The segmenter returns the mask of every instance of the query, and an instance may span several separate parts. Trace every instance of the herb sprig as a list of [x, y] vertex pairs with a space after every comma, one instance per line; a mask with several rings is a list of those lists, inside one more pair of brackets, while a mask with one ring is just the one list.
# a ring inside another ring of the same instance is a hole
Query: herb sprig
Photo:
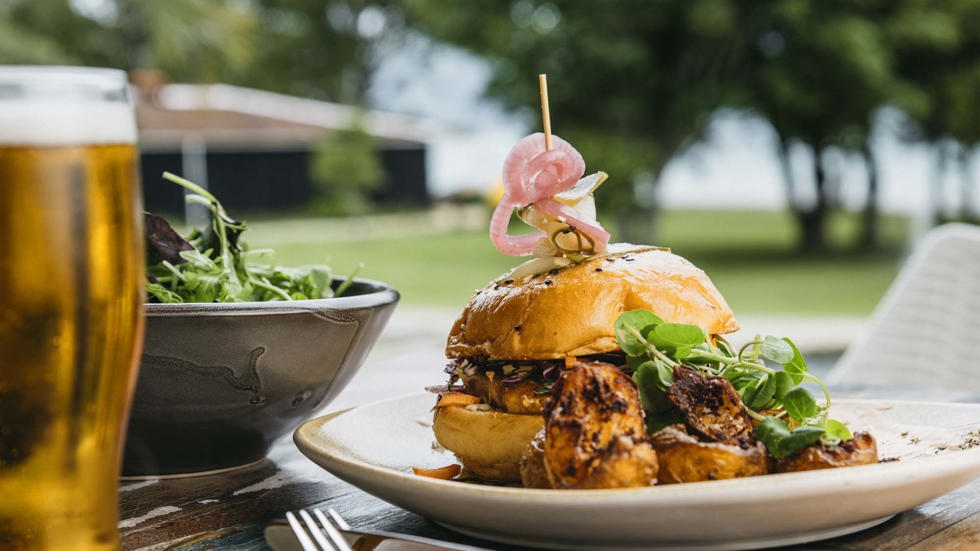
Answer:
[[[844, 424], [829, 417], [831, 398], [826, 386], [807, 370], [806, 363], [798, 348], [790, 339], [770, 336], [756, 338], [736, 350], [725, 340], [717, 335], [712, 341], [697, 325], [667, 323], [648, 310], [632, 310], [619, 316], [614, 327], [619, 345], [627, 355], [627, 363], [638, 386], [647, 418], [647, 428], [650, 433], [680, 420], [666, 393], [673, 381], [673, 367], [680, 365], [692, 367], [704, 374], [725, 377], [740, 394], [750, 416], [758, 422], [756, 433], [773, 457], [780, 458], [819, 441], [831, 445], [851, 438], [851, 433]], [[821, 406], [804, 385], [812, 382], [821, 388], [826, 402]]]
[[163, 178], [190, 191], [186, 202], [204, 205], [210, 213], [210, 224], [202, 229], [194, 229], [184, 238], [160, 217], [145, 212], [147, 243], [147, 291], [151, 302], [171, 303], [192, 302], [198, 303], [289, 300], [327, 298], [342, 294], [352, 282], [353, 274], [334, 290], [332, 286], [333, 278], [330, 268], [324, 265], [313, 265], [291, 268], [249, 262], [251, 258], [271, 254], [270, 250], [247, 250], [240, 237], [247, 228], [245, 223], [231, 218], [216, 197], [201, 186], [166, 171]]

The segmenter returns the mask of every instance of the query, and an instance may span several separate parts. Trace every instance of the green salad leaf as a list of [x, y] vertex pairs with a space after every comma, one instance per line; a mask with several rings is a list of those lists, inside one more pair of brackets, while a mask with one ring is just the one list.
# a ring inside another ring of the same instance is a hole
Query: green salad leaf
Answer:
[[251, 258], [271, 253], [267, 250], [250, 252], [241, 238], [247, 228], [246, 224], [229, 216], [219, 201], [210, 192], [190, 181], [165, 171], [163, 178], [190, 191], [186, 201], [206, 206], [210, 214], [209, 226], [192, 230], [186, 237], [182, 236], [161, 217], [145, 212], [147, 275], [146, 288], [149, 302], [168, 303], [193, 302], [198, 303], [316, 299], [341, 295], [352, 282], [353, 274], [334, 289], [331, 269], [324, 265], [311, 265], [292, 268], [249, 262]]
[[[721, 337], [710, 338], [699, 326], [665, 322], [650, 311], [634, 310], [621, 314], [613, 326], [619, 345], [627, 355], [627, 365], [639, 389], [643, 408], [646, 414], [648, 431], [653, 432], [677, 420], [677, 412], [666, 396], [673, 381], [673, 367], [680, 365], [690, 366], [705, 375], [725, 377], [740, 394], [749, 415], [759, 422], [755, 433], [773, 456], [779, 458], [817, 442], [832, 445], [851, 438], [851, 433], [844, 424], [829, 417], [830, 396], [826, 386], [807, 370], [806, 362], [796, 345], [788, 338], [758, 336], [737, 350]], [[814, 384], [822, 390], [826, 402], [821, 406], [805, 384]]]

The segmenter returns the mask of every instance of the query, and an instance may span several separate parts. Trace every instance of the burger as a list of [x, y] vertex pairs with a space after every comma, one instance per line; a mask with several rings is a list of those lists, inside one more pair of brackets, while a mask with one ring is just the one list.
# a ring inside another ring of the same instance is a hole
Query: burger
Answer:
[[[703, 270], [665, 248], [609, 243], [609, 233], [598, 223], [592, 193], [607, 177], [602, 171], [583, 178], [585, 163], [573, 146], [558, 137], [537, 133], [520, 140], [504, 160], [504, 193], [490, 220], [490, 239], [502, 254], [533, 257], [476, 292], [452, 327], [446, 345], [448, 384], [440, 388], [432, 426], [437, 443], [456, 454], [469, 476], [544, 488], [618, 488], [719, 479], [878, 462], [876, 447], [871, 435], [852, 435], [843, 424], [832, 419], [802, 384], [814, 380], [791, 340], [760, 336], [737, 352], [721, 336], [739, 329], [733, 313]], [[513, 212], [539, 232], [515, 236], [507, 233]], [[630, 325], [640, 319], [653, 322], [642, 329]], [[452, 478], [459, 465], [436, 474]], [[657, 379], [638, 385], [634, 379], [649, 380], [651, 365]]]
[[704, 272], [687, 260], [663, 248], [618, 244], [606, 246], [605, 251], [579, 257], [575, 262], [546, 264], [530, 262], [543, 270], [515, 270], [477, 291], [451, 328], [446, 347], [449, 381], [435, 410], [433, 430], [438, 443], [456, 455], [468, 473], [484, 479], [513, 482], [521, 480], [520, 462], [529, 444], [544, 427], [544, 414], [555, 383], [571, 359], [589, 360], [624, 367], [627, 361], [614, 333], [615, 321], [624, 311], [647, 309], [668, 322], [697, 325], [708, 335], [723, 335], [739, 329], [730, 307]]

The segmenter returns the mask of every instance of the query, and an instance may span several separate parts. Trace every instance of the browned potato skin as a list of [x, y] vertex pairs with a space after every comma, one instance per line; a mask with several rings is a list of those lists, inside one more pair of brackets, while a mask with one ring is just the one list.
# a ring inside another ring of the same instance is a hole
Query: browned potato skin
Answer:
[[768, 473], [767, 455], [764, 445], [749, 437], [727, 442], [702, 442], [687, 433], [682, 425], [673, 425], [665, 428], [652, 435], [651, 442], [656, 450], [660, 468], [657, 484], [669, 484], [737, 478], [764, 475]]
[[581, 489], [638, 487], [651, 485], [657, 476], [658, 466], [656, 454], [649, 442], [646, 433], [638, 391], [633, 380], [612, 365], [598, 362], [580, 362], [565, 370], [555, 385], [553, 395], [545, 409], [544, 463], [551, 487]]
[[873, 436], [866, 432], [858, 432], [853, 434], [853, 438], [834, 446], [825, 446], [818, 443], [799, 450], [788, 456], [773, 461], [773, 472], [781, 473], [823, 469], [879, 463], [876, 441]]
[[528, 444], [525, 450], [520, 463], [520, 471], [522, 486], [526, 488], [550, 489], [551, 485], [544, 462], [544, 451], [545, 431], [542, 429]]
[[726, 378], [715, 376], [706, 376], [687, 366], [675, 366], [673, 373], [674, 380], [668, 392], [668, 398], [680, 411], [688, 427], [695, 433], [709, 441], [728, 441], [742, 436], [754, 434], [754, 427], [737, 391]]

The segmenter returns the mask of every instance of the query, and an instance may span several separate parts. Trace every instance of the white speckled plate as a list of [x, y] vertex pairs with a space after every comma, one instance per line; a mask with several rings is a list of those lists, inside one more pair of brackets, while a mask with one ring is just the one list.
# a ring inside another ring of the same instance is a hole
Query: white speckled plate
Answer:
[[871, 431], [878, 441], [880, 456], [901, 459], [876, 465], [729, 480], [623, 490], [529, 490], [432, 479], [411, 475], [411, 466], [434, 467], [456, 462], [452, 455], [436, 446], [431, 430], [432, 394], [416, 394], [384, 401], [306, 422], [293, 436], [301, 452], [326, 470], [376, 496], [463, 533], [500, 542], [564, 549], [632, 549], [645, 548], [738, 549], [786, 545], [833, 537], [865, 529], [980, 477], [980, 446], [967, 449], [968, 432], [980, 430], [980, 405], [842, 400], [835, 402], [833, 414], [854, 429]]

